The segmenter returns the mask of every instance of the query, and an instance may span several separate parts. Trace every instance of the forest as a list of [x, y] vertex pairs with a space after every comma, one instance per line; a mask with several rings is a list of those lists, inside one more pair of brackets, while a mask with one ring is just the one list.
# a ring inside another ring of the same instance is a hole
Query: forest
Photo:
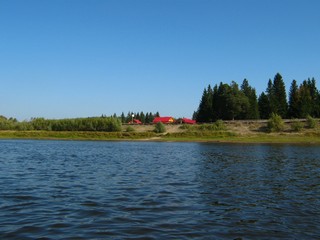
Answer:
[[266, 90], [257, 98], [256, 90], [250, 85], [248, 80], [244, 79], [240, 87], [235, 81], [230, 84], [220, 83], [212, 88], [211, 85], [204, 89], [198, 109], [194, 112], [193, 117], [198, 122], [213, 122], [217, 120], [238, 120], [261, 119], [266, 119], [270, 118], [271, 114], [276, 114], [284, 118], [305, 118], [311, 116], [316, 118], [320, 118], [320, 94], [316, 86], [316, 81], [314, 78], [305, 80], [298, 86], [297, 80], [293, 80], [289, 91], [288, 101], [287, 99], [286, 88], [281, 74], [277, 73], [273, 80], [269, 79]]

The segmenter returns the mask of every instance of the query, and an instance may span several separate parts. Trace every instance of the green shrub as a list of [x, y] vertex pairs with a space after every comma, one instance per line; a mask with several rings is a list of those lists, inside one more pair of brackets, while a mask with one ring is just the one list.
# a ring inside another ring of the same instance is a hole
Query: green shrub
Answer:
[[111, 132], [120, 132], [121, 130], [121, 122], [118, 118], [106, 117], [94, 117], [92, 118], [83, 118], [69, 119], [51, 120], [47, 120], [50, 122], [51, 128], [54, 131], [90, 131]]
[[200, 125], [199, 130], [206, 131], [218, 131], [225, 130], [226, 127], [225, 126], [224, 122], [221, 120], [217, 120], [215, 123], [211, 124], [206, 124]]
[[309, 115], [308, 115], [306, 119], [307, 127], [310, 128], [315, 128], [317, 124], [316, 120]]
[[294, 131], [298, 132], [302, 130], [301, 129], [303, 128], [303, 126], [302, 122], [301, 122], [297, 120], [295, 120], [291, 125], [291, 129]]
[[278, 114], [273, 113], [272, 112], [271, 117], [268, 121], [268, 130], [271, 132], [278, 132], [283, 131], [284, 127], [284, 123], [282, 119]]
[[131, 126], [127, 126], [126, 131], [127, 132], [133, 132], [136, 130]]
[[51, 127], [50, 120], [46, 120], [45, 118], [34, 118], [31, 120], [32, 128], [35, 130], [51, 130]]
[[155, 126], [154, 132], [158, 133], [162, 133], [166, 132], [166, 130], [165, 126], [162, 122], [158, 122]]
[[225, 130], [226, 128], [224, 122], [222, 120], [218, 120], [215, 122], [216, 130]]

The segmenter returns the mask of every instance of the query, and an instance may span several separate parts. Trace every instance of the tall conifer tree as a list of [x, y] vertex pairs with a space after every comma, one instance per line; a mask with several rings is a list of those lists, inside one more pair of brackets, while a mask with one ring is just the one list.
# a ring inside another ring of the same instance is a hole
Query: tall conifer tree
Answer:
[[207, 89], [204, 89], [201, 100], [199, 106], [196, 116], [197, 123], [198, 122], [209, 122], [213, 120], [212, 117], [212, 111], [213, 113], [212, 104], [212, 89], [210, 85], [209, 85]]
[[313, 105], [314, 103], [311, 95], [310, 86], [307, 80], [304, 80], [302, 84], [300, 85], [299, 90], [299, 110], [301, 117], [305, 117], [309, 115], [313, 115]]
[[274, 78], [273, 83], [269, 78], [267, 90], [266, 91], [270, 106], [270, 109], [271, 113], [275, 113], [279, 115], [283, 118], [286, 117], [287, 113], [288, 104], [287, 103], [285, 85], [281, 75], [277, 73]]
[[249, 106], [248, 110], [244, 116], [242, 117], [245, 119], [258, 119], [259, 117], [258, 101], [257, 98], [256, 94], [256, 90], [250, 86], [248, 80], [246, 79], [244, 79], [242, 84], [241, 86], [241, 90], [249, 100]]
[[302, 116], [300, 116], [299, 105], [299, 97], [298, 86], [296, 80], [293, 80], [291, 84], [289, 95], [289, 99], [288, 116], [290, 118], [298, 118]]
[[262, 119], [268, 119], [270, 117], [271, 113], [270, 103], [269, 98], [263, 91], [259, 97], [258, 102], [260, 117]]
[[285, 118], [287, 115], [287, 111], [288, 107], [287, 100], [285, 85], [281, 75], [278, 72], [275, 76], [273, 83], [273, 87], [274, 101], [275, 112], [283, 118]]

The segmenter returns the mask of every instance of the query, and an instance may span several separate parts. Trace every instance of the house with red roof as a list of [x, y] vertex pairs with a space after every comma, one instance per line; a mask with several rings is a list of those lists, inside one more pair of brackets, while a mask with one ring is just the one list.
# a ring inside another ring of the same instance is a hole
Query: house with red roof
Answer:
[[182, 118], [182, 123], [189, 124], [196, 124], [196, 121], [191, 119], [186, 118]]
[[137, 119], [133, 119], [133, 121], [130, 121], [129, 124], [142, 124], [142, 122], [141, 121]]
[[159, 122], [161, 122], [165, 124], [174, 123], [175, 121], [173, 117], [156, 117], [155, 119], [154, 117], [153, 123], [155, 124]]

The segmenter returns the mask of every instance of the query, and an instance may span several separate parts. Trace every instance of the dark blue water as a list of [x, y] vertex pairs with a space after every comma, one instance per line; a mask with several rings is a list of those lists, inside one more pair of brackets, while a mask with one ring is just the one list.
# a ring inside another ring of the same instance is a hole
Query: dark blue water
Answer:
[[237, 239], [320, 239], [320, 146], [270, 145], [237, 145], [185, 143], [116, 142], [32, 141], [0, 140], [0, 239]]

